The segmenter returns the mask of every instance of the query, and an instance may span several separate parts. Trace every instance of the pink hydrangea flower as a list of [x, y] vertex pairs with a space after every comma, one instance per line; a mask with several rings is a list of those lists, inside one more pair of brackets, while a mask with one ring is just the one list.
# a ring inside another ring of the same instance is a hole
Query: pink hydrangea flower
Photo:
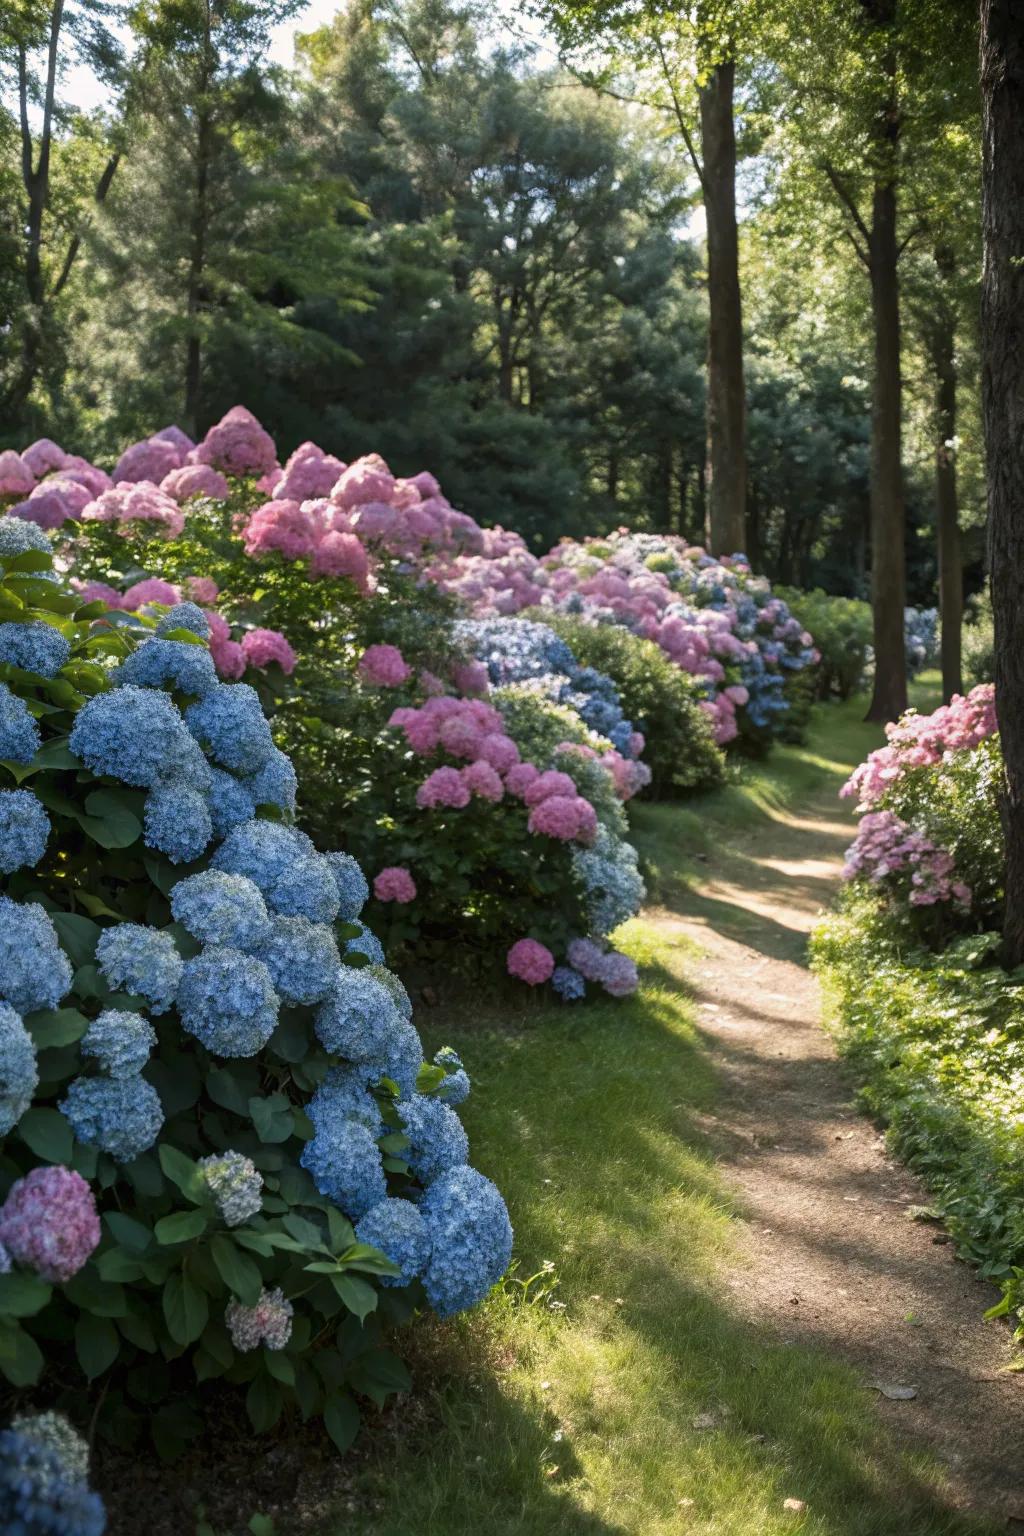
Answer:
[[11, 507], [10, 513], [49, 531], [61, 527], [66, 520], [79, 518], [92, 500], [91, 492], [76, 481], [56, 477], [42, 482], [34, 488], [27, 499]]
[[439, 730], [439, 740], [444, 749], [452, 755], [460, 758], [473, 759], [478, 755], [483, 738], [483, 732], [472, 718], [463, 714], [453, 714], [442, 721]]
[[227, 500], [231, 492], [223, 473], [206, 464], [185, 464], [168, 472], [160, 482], [160, 489], [179, 503], [198, 497], [216, 500]]
[[429, 696], [436, 696], [443, 695], [445, 691], [445, 686], [442, 680], [429, 670], [421, 667], [418, 674], [418, 682], [422, 691]]
[[122, 606], [127, 612], [134, 612], [149, 604], [159, 604], [171, 607], [180, 602], [180, 594], [178, 588], [159, 578], [146, 578], [128, 588], [123, 595]]
[[242, 677], [246, 669], [247, 659], [242, 645], [230, 639], [223, 639], [215, 641], [211, 639], [209, 650], [217, 671], [222, 678], [229, 680], [236, 680]]
[[152, 434], [153, 439], [172, 443], [178, 448], [182, 455], [182, 460], [193, 449], [195, 445], [190, 437], [179, 427], [174, 423]]
[[107, 473], [78, 455], [66, 455], [64, 465], [56, 474], [61, 481], [72, 481], [86, 488], [94, 498], [112, 487], [113, 482]]
[[269, 1290], [264, 1288], [256, 1305], [248, 1307], [233, 1299], [225, 1309], [225, 1322], [235, 1348], [242, 1352], [248, 1352], [263, 1345], [269, 1350], [283, 1350], [287, 1345], [292, 1333], [294, 1307], [279, 1287]]
[[83, 605], [98, 601], [104, 602], [108, 608], [121, 609], [123, 605], [122, 595], [116, 589], [109, 585], [101, 582], [81, 582], [73, 578], [71, 584], [78, 594]]
[[360, 458], [348, 465], [339, 477], [331, 492], [331, 500], [341, 508], [351, 508], [369, 503], [390, 503], [396, 480], [379, 454], [371, 454]]
[[409, 903], [416, 898], [417, 890], [415, 883], [408, 869], [400, 866], [390, 866], [381, 870], [376, 876], [373, 884], [374, 894], [378, 900], [385, 902], [393, 901], [399, 904]]
[[554, 957], [549, 949], [539, 942], [530, 938], [523, 938], [512, 945], [507, 954], [506, 961], [508, 973], [530, 985], [539, 985], [549, 980], [554, 970]]
[[263, 628], [256, 628], [245, 633], [241, 642], [241, 647], [246, 664], [263, 670], [275, 661], [289, 676], [294, 670], [297, 658], [293, 649], [283, 634], [275, 630]]
[[332, 531], [324, 535], [315, 550], [311, 566], [311, 573], [316, 576], [352, 579], [361, 592], [368, 590], [369, 558], [365, 549], [359, 539], [352, 533]]
[[500, 773], [505, 774], [520, 761], [520, 751], [514, 740], [505, 733], [486, 733], [480, 740], [478, 749], [479, 757], [488, 763]]
[[34, 442], [19, 455], [37, 480], [52, 472], [63, 468], [68, 458], [64, 450], [47, 437]]
[[173, 471], [179, 469], [183, 462], [186, 451], [170, 439], [154, 437], [132, 444], [121, 455], [112, 474], [113, 483], [149, 481], [158, 484]]
[[484, 695], [489, 692], [489, 677], [486, 665], [482, 662], [475, 660], [457, 664], [453, 669], [453, 680], [459, 691], [465, 695]]
[[463, 808], [470, 802], [470, 792], [458, 769], [445, 766], [434, 770], [417, 790], [416, 803], [421, 809], [442, 807]]
[[630, 995], [636, 991], [639, 979], [636, 965], [629, 957], [615, 951], [611, 951], [603, 957], [599, 981], [610, 996], [618, 998]]
[[228, 411], [218, 424], [210, 428], [203, 440], [191, 454], [193, 462], [210, 464], [228, 474], [239, 476], [262, 475], [277, 466], [276, 450], [273, 440], [250, 411], [240, 405]]
[[219, 594], [218, 584], [210, 578], [194, 576], [190, 576], [185, 579], [184, 586], [184, 591], [189, 600], [201, 605], [207, 605], [215, 602]]
[[344, 463], [332, 455], [327, 454], [314, 443], [307, 441], [300, 445], [287, 461], [280, 479], [275, 486], [275, 496], [280, 499], [290, 499], [300, 502], [329, 496], [333, 487], [346, 467]]
[[383, 540], [394, 534], [400, 526], [400, 515], [397, 509], [388, 503], [380, 502], [370, 502], [355, 508], [349, 515], [350, 528], [365, 542], [373, 542]]
[[35, 477], [28, 466], [14, 450], [4, 450], [0, 455], [0, 497], [27, 497], [35, 485]]
[[122, 482], [88, 503], [81, 514], [82, 521], [120, 523], [122, 534], [129, 531], [127, 525], [133, 522], [151, 522], [157, 525], [158, 531], [163, 537], [169, 539], [179, 537], [184, 528], [185, 516], [175, 501], [151, 482], [141, 481], [137, 483]]
[[531, 833], [549, 836], [561, 841], [591, 841], [596, 834], [596, 813], [590, 802], [575, 794], [571, 797], [557, 794], [545, 798], [532, 807], [528, 820], [528, 828]]
[[535, 807], [545, 799], [551, 797], [562, 797], [575, 798], [577, 791], [575, 782], [569, 775], [559, 770], [545, 770], [529, 783], [523, 792], [523, 798], [528, 806]]
[[540, 776], [540, 772], [536, 766], [529, 762], [522, 762], [513, 766], [507, 773], [505, 777], [505, 784], [508, 792], [518, 798], [523, 799], [527, 790]]
[[568, 947], [568, 962], [588, 981], [596, 982], [600, 980], [603, 970], [605, 955], [600, 945], [589, 939], [579, 938], [571, 941]]
[[375, 686], [395, 687], [405, 683], [412, 674], [412, 670], [405, 661], [400, 650], [395, 646], [387, 644], [377, 644], [369, 646], [361, 657], [358, 666], [358, 671], [363, 680]]
[[499, 773], [485, 760], [481, 759], [468, 764], [460, 770], [462, 780], [473, 796], [497, 804], [504, 797], [504, 787]]
[[22, 1178], [15, 1181], [0, 1212], [0, 1241], [15, 1261], [33, 1269], [44, 1279], [53, 1283], [64, 1283], [82, 1268], [100, 1241], [101, 1229], [95, 1199], [87, 1182], [75, 1171], [60, 1165], [33, 1168]]
[[242, 534], [246, 555], [257, 557], [276, 551], [291, 560], [303, 559], [311, 555], [315, 549], [317, 531], [313, 519], [295, 500], [273, 500], [254, 510]]

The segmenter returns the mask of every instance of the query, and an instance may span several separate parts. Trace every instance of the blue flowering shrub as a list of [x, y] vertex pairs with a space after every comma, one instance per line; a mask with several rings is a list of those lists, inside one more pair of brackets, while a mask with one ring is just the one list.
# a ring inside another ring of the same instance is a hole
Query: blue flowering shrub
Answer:
[[[478, 1302], [506, 1269], [513, 1237], [500, 1193], [468, 1164], [469, 1148], [456, 1111], [470, 1084], [454, 1052], [425, 1065], [407, 994], [361, 916], [369, 886], [350, 855], [321, 853], [294, 822], [295, 779], [249, 686], [220, 682], [209, 666], [204, 626], [186, 604], [156, 620], [85, 605], [53, 578], [46, 537], [14, 517], [0, 520], [0, 1367], [13, 1389], [50, 1396], [61, 1410], [122, 1447], [152, 1436], [162, 1456], [176, 1455], [203, 1426], [203, 1384], [218, 1378], [242, 1392], [254, 1429], [268, 1431], [284, 1413], [319, 1418], [341, 1448], [357, 1433], [361, 1399], [378, 1403], [410, 1383], [387, 1343], [395, 1326], [427, 1306], [444, 1317]], [[65, 1456], [16, 1426], [0, 1435], [0, 1526], [15, 1530], [38, 1475], [79, 1521], [37, 1529], [99, 1531], [91, 1496]]]

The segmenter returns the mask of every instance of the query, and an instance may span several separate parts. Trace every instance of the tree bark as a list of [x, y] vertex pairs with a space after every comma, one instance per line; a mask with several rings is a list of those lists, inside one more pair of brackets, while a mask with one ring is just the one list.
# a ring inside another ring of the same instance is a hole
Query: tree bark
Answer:
[[722, 555], [743, 552], [745, 537], [746, 486], [745, 423], [742, 322], [736, 210], [736, 147], [733, 108], [735, 65], [731, 59], [717, 63], [699, 92], [703, 159], [703, 193], [706, 212], [709, 314], [707, 400], [707, 440], [708, 542], [711, 552]]
[[212, 153], [212, 127], [208, 113], [203, 111], [198, 118], [196, 148], [196, 193], [193, 211], [187, 293], [188, 333], [186, 347], [184, 413], [193, 434], [199, 436], [199, 402], [202, 373], [202, 346], [199, 317], [203, 302], [207, 252], [209, 176]]
[[[955, 353], [956, 306], [948, 291], [937, 296], [930, 340], [931, 357], [935, 379], [935, 411], [934, 416], [937, 520], [943, 697], [946, 702], [962, 691], [961, 642], [963, 595], [955, 441], [957, 424], [957, 373]], [[955, 262], [952, 251], [945, 246], [935, 249], [936, 266], [945, 288], [954, 275]]]
[[981, 0], [981, 77], [983, 112], [983, 170], [982, 397], [986, 447], [989, 516], [988, 553], [995, 626], [995, 693], [1005, 771], [1001, 806], [1006, 848], [1004, 960], [1011, 967], [1024, 963], [1024, 602], [1020, 601], [1024, 586], [1024, 0]]

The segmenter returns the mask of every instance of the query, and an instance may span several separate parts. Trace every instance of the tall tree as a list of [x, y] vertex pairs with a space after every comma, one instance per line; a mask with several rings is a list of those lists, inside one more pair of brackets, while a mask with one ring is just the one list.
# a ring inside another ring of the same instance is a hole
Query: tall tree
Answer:
[[989, 518], [989, 563], [995, 625], [995, 690], [1005, 771], [1002, 807], [1007, 859], [1004, 934], [1005, 961], [1010, 967], [1024, 964], [1024, 603], [1020, 600], [1024, 587], [1024, 0], [981, 0], [981, 77], [983, 112], [983, 209], [984, 255], [982, 301], [983, 401], [988, 470]]

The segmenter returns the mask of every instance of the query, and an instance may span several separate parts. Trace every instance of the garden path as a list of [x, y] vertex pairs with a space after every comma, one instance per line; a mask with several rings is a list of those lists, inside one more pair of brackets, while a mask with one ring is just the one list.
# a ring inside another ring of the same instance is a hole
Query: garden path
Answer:
[[1011, 1356], [1009, 1330], [981, 1316], [998, 1295], [960, 1262], [939, 1227], [913, 1218], [913, 1208], [927, 1206], [927, 1194], [917, 1180], [889, 1156], [877, 1128], [854, 1108], [854, 1086], [822, 1024], [820, 988], [807, 963], [807, 938], [822, 905], [833, 897], [851, 828], [831, 781], [788, 810], [772, 809], [753, 826], [730, 829], [728, 838], [711, 839], [697, 882], [657, 918], [698, 942], [704, 954], [691, 982], [701, 1024], [721, 1077], [717, 1114], [698, 1117], [737, 1194], [741, 1231], [752, 1265], [731, 1272], [728, 1283], [740, 1312], [775, 1329], [785, 1341], [829, 1349], [852, 1364], [866, 1383], [917, 1390], [912, 1400], [879, 1396], [878, 1411], [902, 1440], [927, 1446], [948, 1471], [951, 1498], [959, 1507], [1007, 1520], [1007, 1529], [1024, 1531], [1024, 1484], [1019, 1451], [1024, 1410], [1024, 1377], [1006, 1372]]

